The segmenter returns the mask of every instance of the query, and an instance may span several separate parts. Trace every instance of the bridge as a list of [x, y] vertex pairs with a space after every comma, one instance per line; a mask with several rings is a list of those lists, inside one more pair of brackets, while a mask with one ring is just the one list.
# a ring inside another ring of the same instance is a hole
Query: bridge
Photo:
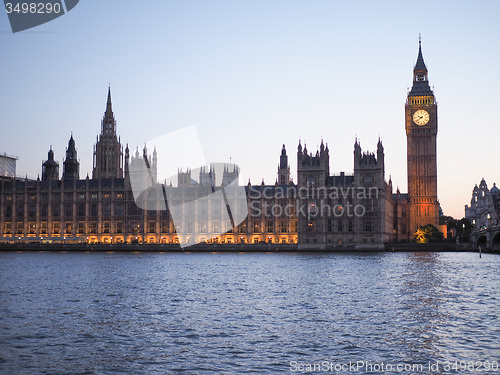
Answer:
[[485, 229], [480, 230], [476, 230], [472, 232], [470, 237], [471, 243], [474, 247], [475, 250], [489, 251], [500, 252], [500, 225], [495, 225], [497, 226], [492, 226]]

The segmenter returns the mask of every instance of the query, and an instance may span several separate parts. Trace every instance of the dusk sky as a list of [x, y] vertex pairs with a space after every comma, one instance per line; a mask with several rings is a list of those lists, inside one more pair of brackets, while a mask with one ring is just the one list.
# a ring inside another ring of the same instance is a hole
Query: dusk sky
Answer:
[[83, 0], [66, 15], [32, 29], [13, 34], [5, 12], [0, 16], [1, 124], [0, 152], [18, 156], [17, 175], [35, 178], [41, 174], [41, 165], [51, 145], [61, 168], [69, 137], [73, 133], [81, 164], [80, 177], [91, 176], [93, 147], [105, 109], [108, 85], [111, 85], [113, 107], [121, 142], [135, 150], [149, 140], [188, 126], [196, 126], [207, 162], [234, 162], [241, 167], [240, 183], [274, 183], [282, 144], [286, 145], [293, 178], [296, 182], [296, 153], [299, 139], [314, 153], [322, 138], [330, 147], [330, 174], [353, 173], [353, 144], [357, 135], [364, 151], [375, 151], [379, 135], [385, 148], [385, 173], [402, 192], [407, 191], [404, 105], [418, 51], [418, 37], [421, 32], [423, 54], [438, 103], [438, 194], [444, 214], [462, 218], [473, 188], [484, 176], [490, 188], [494, 182], [500, 183], [499, 121], [500, 95], [500, 1], [296, 1], [292, 0], [238, 1], [137, 1]]

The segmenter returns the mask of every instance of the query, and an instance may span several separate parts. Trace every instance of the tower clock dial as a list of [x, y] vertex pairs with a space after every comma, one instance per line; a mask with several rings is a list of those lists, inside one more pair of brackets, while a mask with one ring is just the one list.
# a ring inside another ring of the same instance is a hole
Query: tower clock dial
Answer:
[[423, 110], [419, 110], [415, 112], [413, 116], [413, 120], [416, 125], [422, 126], [426, 125], [429, 121], [429, 114], [427, 111]]

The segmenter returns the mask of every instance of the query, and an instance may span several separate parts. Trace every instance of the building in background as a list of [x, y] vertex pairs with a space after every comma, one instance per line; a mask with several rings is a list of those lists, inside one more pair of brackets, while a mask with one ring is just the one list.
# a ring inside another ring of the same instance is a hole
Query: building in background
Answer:
[[498, 226], [500, 223], [500, 191], [494, 182], [492, 189], [488, 189], [487, 184], [483, 177], [479, 185], [474, 187], [470, 204], [465, 206], [465, 218], [470, 220], [473, 230], [484, 230], [494, 226]]

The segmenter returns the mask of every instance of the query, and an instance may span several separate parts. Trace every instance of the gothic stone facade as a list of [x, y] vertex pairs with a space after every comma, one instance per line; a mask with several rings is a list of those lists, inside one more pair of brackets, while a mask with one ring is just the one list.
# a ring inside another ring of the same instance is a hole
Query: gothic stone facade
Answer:
[[[239, 171], [236, 167], [224, 169], [220, 186], [216, 185], [215, 170], [202, 168], [198, 176], [191, 176], [191, 170], [178, 172], [178, 186], [163, 186], [157, 182], [157, 161], [156, 149], [150, 156], [145, 146], [141, 156], [138, 150], [132, 156], [127, 145], [124, 152], [116, 131], [116, 121], [112, 110], [110, 89], [100, 131], [95, 147], [92, 178], [80, 179], [75, 141], [71, 135], [64, 162], [62, 178], [59, 177], [59, 164], [54, 158], [54, 150], [50, 150], [46, 161], [42, 165], [42, 178], [35, 180], [20, 179], [13, 177], [0, 177], [0, 242], [33, 241], [51, 242], [152, 243], [204, 242], [211, 243], [283, 243], [309, 247], [327, 247], [354, 245], [381, 247], [387, 241], [405, 242], [412, 240], [412, 233], [421, 225], [438, 223], [437, 177], [436, 164], [437, 105], [429, 83], [420, 45], [417, 62], [414, 68], [413, 86], [408, 95], [405, 107], [408, 171], [408, 194], [393, 191], [392, 182], [385, 180], [384, 149], [380, 139], [375, 153], [363, 153], [358, 140], [354, 145], [354, 168], [352, 174], [330, 174], [328, 146], [322, 143], [313, 155], [299, 142], [297, 153], [297, 184], [292, 183], [286, 149], [283, 144], [280, 156], [276, 184], [245, 185], [247, 217], [241, 222], [227, 228], [217, 219], [224, 205], [200, 202], [189, 206], [194, 219], [186, 222], [182, 237], [176, 233], [172, 212], [178, 215], [183, 202], [195, 201], [232, 183], [237, 183]], [[154, 202], [146, 209], [139, 208], [129, 182], [134, 173], [134, 165], [143, 161], [150, 167], [150, 174], [157, 191], [167, 192], [171, 198], [170, 203], [158, 194], [148, 197]]]
[[302, 147], [299, 142], [297, 154], [298, 176], [297, 188], [298, 192], [298, 232], [299, 242], [306, 247], [310, 247], [327, 245], [334, 246], [349, 244], [355, 244], [365, 246], [380, 246], [384, 243], [393, 240], [393, 233], [392, 186], [385, 181], [384, 174], [384, 150], [380, 139], [377, 148], [377, 153], [363, 153], [357, 139], [354, 146], [354, 172], [351, 176], [342, 172], [338, 175], [330, 175], [329, 166], [329, 148], [322, 143], [315, 154], [308, 153], [307, 146]]

